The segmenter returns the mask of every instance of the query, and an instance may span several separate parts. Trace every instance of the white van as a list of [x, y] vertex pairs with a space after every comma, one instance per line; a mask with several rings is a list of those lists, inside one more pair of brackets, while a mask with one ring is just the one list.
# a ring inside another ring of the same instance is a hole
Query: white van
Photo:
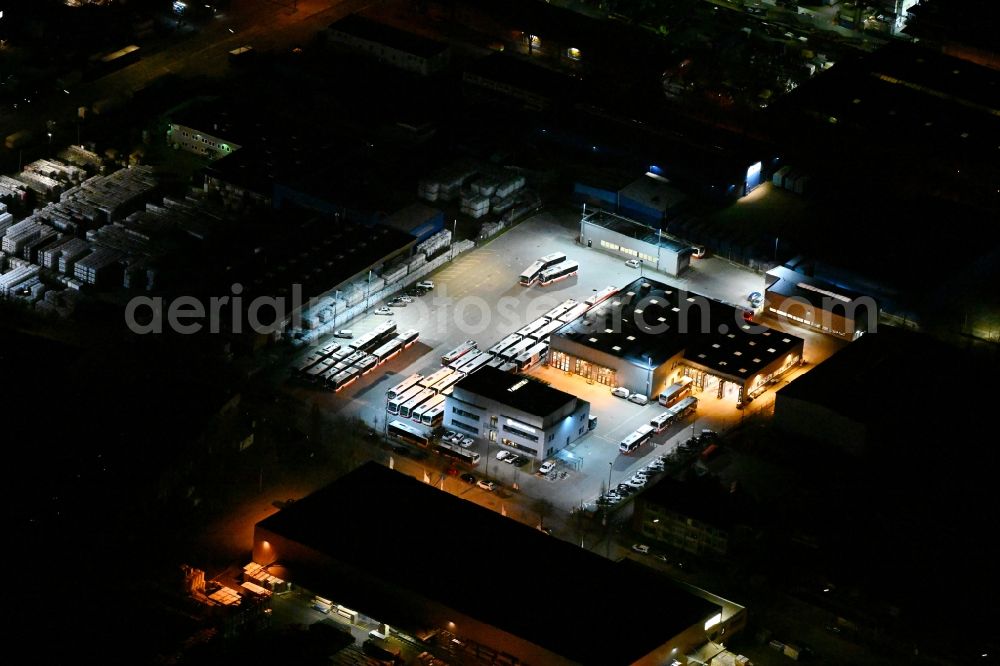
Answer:
[[628, 397], [628, 400], [636, 404], [640, 405], [644, 405], [648, 404], [648, 397], [642, 394], [634, 393]]

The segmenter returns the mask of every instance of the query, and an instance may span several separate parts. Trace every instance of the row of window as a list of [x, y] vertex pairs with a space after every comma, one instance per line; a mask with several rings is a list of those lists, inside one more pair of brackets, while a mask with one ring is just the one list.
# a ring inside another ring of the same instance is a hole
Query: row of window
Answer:
[[537, 442], [539, 438], [538, 436], [521, 429], [512, 426], [508, 424], [503, 424], [502, 429], [503, 431], [511, 433], [530, 441]]
[[637, 258], [641, 259], [646, 262], [656, 264], [657, 262], [657, 257], [622, 246], [603, 240], [600, 241], [601, 246], [606, 249], [625, 254]]
[[820, 323], [805, 319], [791, 314], [785, 311], [772, 307], [768, 307], [769, 311], [776, 314], [790, 319], [811, 327], [823, 330], [825, 332], [841, 336], [847, 335], [842, 331], [838, 331], [822, 325]]
[[479, 431], [478, 427], [465, 423], [459, 420], [452, 418], [451, 425], [467, 432], [478, 435]]
[[453, 406], [452, 408], [452, 412], [461, 416], [470, 418], [478, 422], [481, 420], [480, 416], [474, 413], [468, 412], [457, 407]]

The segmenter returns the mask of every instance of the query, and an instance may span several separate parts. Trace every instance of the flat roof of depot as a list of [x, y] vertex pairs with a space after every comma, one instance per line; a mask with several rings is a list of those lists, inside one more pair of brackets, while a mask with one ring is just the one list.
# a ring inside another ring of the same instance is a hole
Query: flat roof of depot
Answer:
[[787, 297], [792, 297], [803, 300], [818, 308], [829, 310], [839, 307], [844, 307], [862, 297], [860, 293], [843, 289], [827, 282], [798, 272], [782, 266], [776, 266], [768, 271], [766, 279], [768, 283], [767, 291]]
[[[673, 586], [663, 575], [633, 563], [612, 561], [376, 463], [369, 463], [258, 523], [260, 527], [310, 548], [344, 565], [348, 571], [358, 570], [398, 589], [401, 605], [410, 604], [407, 593], [437, 602], [579, 663], [609, 666], [632, 663], [693, 625], [699, 625], [718, 611], [718, 607]], [[511, 561], [552, 563], [558, 569], [560, 580], [571, 581], [555, 590], [513, 585], [505, 574], [471, 575], [480, 563], [496, 562], [500, 551]], [[656, 613], [629, 613], [627, 636], [617, 636], [608, 621], [608, 610], [625, 608], [638, 590], [656, 602]], [[280, 563], [294, 570], [294, 563]]]
[[[777, 358], [803, 344], [802, 338], [756, 324], [745, 323], [741, 309], [646, 278], [640, 278], [625, 287], [610, 300], [558, 331], [557, 335], [638, 365], [657, 367], [682, 351], [684, 359], [718, 373], [746, 379]], [[613, 314], [620, 303], [620, 324], [616, 326], [618, 317]]]
[[656, 229], [642, 223], [619, 215], [602, 210], [594, 210], [586, 215], [584, 221], [653, 245], [657, 245], [675, 253], [690, 252], [690, 248], [666, 237]]
[[456, 383], [455, 388], [481, 396], [529, 414], [545, 417], [578, 398], [570, 394], [550, 387], [532, 378], [513, 375], [495, 368], [486, 366]]

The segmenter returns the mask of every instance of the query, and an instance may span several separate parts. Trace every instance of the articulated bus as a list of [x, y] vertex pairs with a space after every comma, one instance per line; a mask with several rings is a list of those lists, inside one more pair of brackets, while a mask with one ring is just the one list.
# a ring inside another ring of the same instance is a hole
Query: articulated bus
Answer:
[[410, 418], [414, 409], [430, 398], [436, 395], [431, 389], [423, 389], [422, 391], [414, 396], [408, 401], [399, 405], [399, 416], [405, 418]]
[[658, 396], [658, 400], [661, 405], [667, 407], [671, 407], [683, 398], [687, 397], [691, 391], [693, 380], [691, 377], [684, 376], [679, 382], [673, 384], [667, 388]]
[[408, 423], [397, 420], [393, 420], [387, 426], [387, 432], [390, 437], [419, 446], [426, 447], [429, 442], [429, 437], [420, 429]]
[[302, 364], [295, 370], [300, 374], [305, 374], [309, 369], [323, 361], [328, 360], [324, 357], [318, 354], [314, 354], [306, 358]]
[[523, 337], [526, 337], [530, 335], [535, 331], [546, 325], [550, 320], [546, 317], [543, 316], [533, 321], [516, 331], [516, 335]]
[[423, 377], [420, 373], [415, 373], [387, 391], [387, 400], [391, 400], [416, 385]]
[[460, 358], [471, 351], [477, 349], [477, 343], [473, 340], [470, 339], [465, 341], [454, 349], [442, 356], [441, 360], [442, 366], [447, 366], [453, 363]]
[[476, 349], [460, 357], [450, 364], [449, 367], [457, 372], [463, 366], [468, 364], [483, 355], [489, 356], [489, 354]]
[[446, 401], [446, 397], [442, 395], [436, 395], [424, 402], [411, 412], [410, 419], [419, 423], [423, 423], [423, 417], [428, 411], [442, 405], [441, 415], [443, 419], [443, 405]]
[[331, 389], [337, 392], [354, 382], [360, 375], [360, 371], [356, 368], [348, 368], [329, 380], [327, 384]]
[[674, 412], [668, 409], [668, 410], [655, 417], [650, 421], [650, 425], [654, 428], [655, 432], [659, 433], [666, 429], [674, 419], [675, 416]]
[[407, 349], [415, 343], [419, 336], [419, 332], [415, 329], [410, 329], [398, 334], [395, 339], [400, 341], [403, 349]]
[[519, 282], [522, 286], [529, 287], [536, 281], [537, 281], [544, 270], [565, 261], [566, 257], [564, 254], [556, 252], [542, 257], [537, 260], [520, 275]]
[[531, 338], [525, 338], [507, 349], [500, 354], [500, 357], [510, 362], [512, 362], [519, 356], [530, 348], [536, 345], [537, 341]]
[[394, 357], [402, 351], [403, 347], [402, 341], [397, 338], [393, 339], [385, 343], [370, 353], [380, 365]]
[[337, 352], [341, 349], [341, 345], [336, 342], [332, 342], [321, 348], [318, 353], [324, 356], [331, 356]]
[[543, 316], [551, 320], [556, 320], [579, 302], [574, 299], [567, 299], [566, 301], [546, 312]]
[[681, 418], [691, 412], [696, 411], [698, 400], [695, 396], [687, 396], [674, 405], [671, 409], [677, 419]]
[[379, 364], [377, 357], [371, 355], [367, 355], [354, 366], [359, 372], [361, 376], [367, 374], [376, 368]]
[[542, 286], [547, 286], [561, 280], [577, 274], [579, 269], [578, 263], [574, 261], [565, 261], [557, 265], [543, 271], [539, 277], [539, 284]]
[[400, 407], [425, 389], [418, 384], [411, 387], [388, 400], [387, 405], [387, 412], [394, 415], [399, 414]]
[[640, 427], [621, 441], [619, 448], [620, 453], [628, 455], [634, 452], [651, 438], [654, 432], [653, 426], [646, 424]]
[[533, 333], [530, 337], [539, 342], [548, 340], [551, 335], [566, 325], [566, 323], [557, 319], [555, 319]]
[[396, 324], [393, 322], [388, 322], [379, 325], [370, 332], [363, 335], [349, 343], [348, 346], [358, 351], [367, 351], [380, 345], [395, 336], [396, 330]]
[[452, 445], [445, 442], [438, 442], [433, 446], [434, 451], [441, 455], [464, 463], [471, 466], [475, 466], [479, 464], [481, 457], [479, 453], [470, 451], [462, 448], [456, 445]]
[[593, 295], [584, 301], [591, 307], [593, 307], [606, 300], [619, 291], [619, 288], [613, 286], [609, 286], [604, 289], [593, 294]]
[[499, 342], [489, 348], [488, 352], [493, 355], [498, 355], [508, 348], [522, 339], [521, 335], [515, 333], [509, 335]]
[[459, 372], [454, 372], [430, 387], [428, 387], [440, 394], [446, 391], [465, 376]]
[[580, 303], [573, 306], [557, 319], [565, 323], [569, 323], [574, 321], [585, 314], [590, 309], [590, 305], [586, 303]]
[[419, 381], [419, 385], [425, 388], [430, 388], [442, 380], [454, 374], [454, 370], [450, 368], [446, 367], [440, 369]]
[[436, 427], [441, 425], [446, 407], [446, 396], [440, 395], [441, 400], [426, 410], [421, 417], [421, 423], [427, 426]]
[[336, 363], [328, 359], [322, 359], [321, 361], [311, 366], [305, 373], [305, 378], [307, 382], [314, 383], [318, 382], [323, 374], [334, 366]]
[[481, 352], [477, 356], [462, 364], [457, 368], [457, 372], [461, 373], [465, 375], [469, 375], [477, 371], [488, 364], [493, 357], [489, 354], [485, 352]]
[[534, 366], [544, 359], [550, 346], [546, 343], [539, 342], [525, 351], [517, 357], [514, 361], [517, 371], [522, 372]]

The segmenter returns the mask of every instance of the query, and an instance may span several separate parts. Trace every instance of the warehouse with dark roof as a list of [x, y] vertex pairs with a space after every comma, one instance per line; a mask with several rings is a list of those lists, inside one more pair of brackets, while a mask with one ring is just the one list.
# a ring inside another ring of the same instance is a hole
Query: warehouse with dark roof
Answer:
[[620, 386], [652, 398], [685, 376], [691, 377], [697, 389], [715, 391], [718, 398], [731, 397], [741, 403], [761, 392], [774, 380], [801, 363], [803, 352], [802, 338], [748, 321], [742, 309], [647, 278], [640, 278], [624, 288], [612, 298], [552, 335], [548, 364], [610, 386]]
[[[706, 642], [706, 625], [722, 611], [719, 606], [676, 587], [663, 576], [627, 560], [616, 563], [375, 463], [369, 463], [255, 525], [253, 561], [269, 566], [271, 572], [383, 623], [415, 635], [439, 629], [493, 651], [497, 664], [593, 664], [602, 666], [667, 663]], [[509, 577], [493, 571], [500, 561], [524, 564], [525, 585], [512, 584]], [[539, 572], [556, 573], [565, 582], [555, 591], [536, 585], [533, 577]], [[654, 603], [653, 610], [631, 610], [636, 589]], [[627, 628], [615, 619], [627, 611]]]

